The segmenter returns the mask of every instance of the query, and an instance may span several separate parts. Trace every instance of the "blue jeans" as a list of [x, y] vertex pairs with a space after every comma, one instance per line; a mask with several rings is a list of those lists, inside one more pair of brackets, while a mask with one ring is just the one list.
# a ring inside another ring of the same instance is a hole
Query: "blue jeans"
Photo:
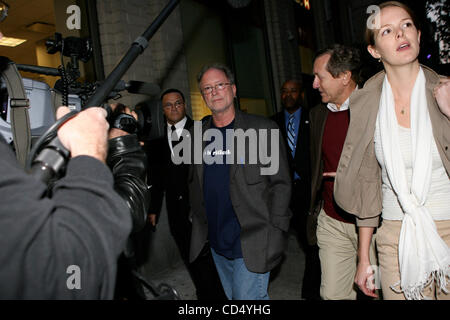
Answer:
[[255, 273], [248, 270], [245, 265], [243, 258], [233, 259], [229, 259], [217, 253], [211, 248], [212, 255], [224, 290], [226, 295], [229, 300], [269, 300], [268, 291], [267, 293], [270, 272], [262, 273]]

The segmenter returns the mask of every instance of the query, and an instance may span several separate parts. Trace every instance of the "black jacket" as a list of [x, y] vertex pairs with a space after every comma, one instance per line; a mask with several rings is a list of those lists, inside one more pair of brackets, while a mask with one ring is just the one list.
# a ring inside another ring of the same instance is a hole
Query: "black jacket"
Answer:
[[[166, 205], [168, 210], [180, 211], [188, 213], [189, 209], [189, 195], [187, 179], [188, 177], [189, 164], [184, 164], [174, 165], [171, 159], [171, 151], [168, 143], [167, 130], [167, 126], [165, 126], [163, 137], [156, 139], [150, 142], [147, 147], [147, 153], [149, 160], [149, 181], [152, 186], [151, 191], [151, 203], [149, 213], [160, 214], [164, 192], [166, 192]], [[193, 126], [193, 120], [188, 117], [183, 129], [188, 130]]]
[[[311, 179], [310, 166], [310, 135], [309, 114], [309, 110], [305, 108], [302, 108], [300, 123], [295, 155], [293, 158], [288, 146], [286, 149], [288, 162], [292, 178], [295, 171], [301, 178], [300, 182], [305, 187], [301, 188], [306, 191], [301, 194], [292, 194], [292, 196], [297, 198], [301, 202], [305, 212], [309, 209], [310, 197], [310, 183]], [[270, 118], [275, 121], [278, 125], [285, 141], [287, 146], [287, 134], [285, 122], [284, 111], [281, 111]]]
[[150, 193], [147, 184], [147, 158], [145, 153], [140, 145], [136, 135], [127, 135], [114, 138], [109, 140], [108, 156], [107, 163], [112, 171], [114, 178], [114, 189], [125, 201], [130, 211], [133, 223], [133, 227], [132, 231], [135, 232], [142, 230], [146, 223], [148, 210], [150, 203]]
[[[46, 184], [25, 173], [16, 160], [11, 148], [0, 138], [0, 155], [1, 159], [0, 174], [0, 248], [0, 299], [112, 299], [114, 291], [118, 256], [123, 250], [131, 230], [132, 222], [129, 209], [121, 197], [114, 189], [114, 180], [110, 170], [106, 165], [91, 157], [81, 156], [71, 159], [68, 163], [66, 175], [54, 184], [51, 197], [48, 196]], [[127, 172], [125, 157], [122, 166], [117, 163], [115, 172]], [[128, 182], [140, 178], [129, 176]], [[78, 276], [80, 288], [76, 288]], [[131, 207], [141, 207], [132, 203]]]

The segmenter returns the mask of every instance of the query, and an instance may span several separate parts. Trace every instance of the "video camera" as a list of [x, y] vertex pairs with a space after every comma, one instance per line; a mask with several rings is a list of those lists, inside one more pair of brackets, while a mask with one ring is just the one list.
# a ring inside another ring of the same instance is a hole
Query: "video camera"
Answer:
[[[17, 134], [17, 128], [21, 125], [39, 137], [26, 160], [25, 167], [28, 172], [36, 178], [46, 183], [51, 182], [63, 169], [69, 153], [59, 141], [56, 134], [58, 128], [80, 110], [94, 106], [100, 106], [109, 99], [117, 97], [120, 91], [126, 90], [131, 93], [145, 94], [150, 96], [159, 94], [160, 89], [156, 85], [135, 81], [125, 82], [120, 80], [139, 54], [143, 52], [147, 46], [150, 39], [177, 5], [180, 0], [171, 0], [168, 4], [144, 33], [133, 42], [129, 50], [111, 73], [103, 82], [89, 83], [79, 83], [75, 81], [80, 77], [78, 60], [88, 61], [92, 52], [90, 40], [71, 37], [64, 40], [60, 34], [56, 34], [54, 39], [47, 41], [47, 48], [49, 53], [61, 52], [61, 62], [64, 56], [68, 56], [72, 59], [65, 69], [63, 62], [59, 69], [35, 66], [17, 65], [5, 57], [0, 57], [0, 71], [2, 78], [0, 84], [0, 100], [1, 106], [0, 131], [10, 143], [14, 139], [14, 144], [21, 140], [16, 151], [19, 161], [23, 160], [20, 156], [25, 146], [29, 148], [29, 141], [22, 143], [24, 139]], [[133, 284], [141, 298], [162, 300], [179, 299], [177, 291], [164, 283], [157, 286], [140, 275], [130, 262], [131, 274], [138, 283]], [[138, 120], [136, 124], [144, 135], [140, 140], [152, 137], [153, 117], [153, 113], [162, 114], [161, 107], [157, 104], [158, 99], [145, 101], [136, 106], [135, 110], [138, 114]], [[59, 84], [60, 88], [50, 89], [48, 85], [42, 82], [29, 79], [23, 79], [17, 69], [25, 71], [61, 77]], [[55, 121], [55, 108], [61, 105], [66, 105], [75, 110]], [[121, 114], [119, 106], [113, 114]], [[119, 121], [120, 126], [121, 116], [110, 120]], [[2, 19], [2, 12], [0, 6], [0, 22]], [[10, 121], [16, 117], [21, 119]], [[130, 118], [123, 117], [127, 122]], [[2, 9], [7, 10], [6, 4]], [[62, 103], [63, 98], [66, 103]]]
[[[87, 82], [82, 83], [78, 81], [80, 76], [79, 61], [88, 62], [92, 55], [92, 46], [89, 38], [83, 38], [71, 37], [63, 38], [60, 33], [55, 33], [55, 37], [46, 41], [47, 53], [52, 54], [60, 52], [62, 62], [63, 56], [71, 57], [65, 68], [62, 64], [59, 68], [53, 68], [28, 65], [16, 64], [17, 70], [59, 77], [53, 89], [43, 82], [19, 76], [29, 102], [28, 110], [30, 121], [30, 128], [32, 141], [36, 141], [55, 121], [56, 108], [62, 105], [68, 106], [73, 110], [80, 111], [87, 107], [86, 102], [103, 83], [99, 81], [93, 83]], [[119, 126], [131, 133], [136, 133], [141, 141], [149, 140], [160, 135], [161, 130], [162, 114], [159, 110], [157, 99], [149, 99], [138, 104], [135, 108], [138, 118], [133, 124], [131, 119], [116, 111], [109, 120], [112, 126]], [[1, 57], [0, 61], [2, 77], [0, 84], [0, 101], [1, 105], [0, 116], [0, 132], [8, 143], [13, 142], [13, 136], [11, 118], [11, 102], [14, 98], [8, 90], [6, 83], [12, 82], [5, 77], [16, 77], [15, 73], [4, 73], [5, 69], [14, 63], [5, 57]], [[147, 95], [153, 97], [159, 94], [160, 88], [154, 84], [137, 81], [126, 81], [120, 80], [109, 94], [106, 100], [121, 98], [121, 92], [126, 90], [130, 93]]]
[[89, 38], [84, 39], [76, 37], [68, 37], [64, 39], [60, 33], [55, 33], [55, 39], [48, 39], [46, 42], [47, 51], [49, 54], [53, 54], [57, 52], [61, 52], [64, 56], [69, 57], [76, 57], [76, 60], [80, 60], [86, 62], [91, 58], [93, 49], [91, 42]]
[[[29, 92], [25, 94], [21, 77], [14, 64], [9, 73], [13, 79], [6, 79], [8, 96], [11, 92], [18, 95], [11, 98], [2, 98], [9, 103], [4, 106], [7, 111], [3, 118], [7, 119], [10, 113], [14, 123], [3, 125], [14, 137], [14, 143], [18, 159], [24, 166], [26, 171], [38, 179], [47, 183], [55, 176], [63, 171], [68, 160], [70, 153], [61, 143], [57, 137], [57, 131], [63, 123], [75, 116], [80, 110], [73, 110], [56, 121], [37, 139], [29, 152], [30, 142], [30, 124], [28, 110], [30, 98]], [[43, 67], [19, 65], [20, 70], [33, 72], [56, 76], [60, 75], [62, 82], [62, 103], [53, 103], [53, 112], [56, 106], [65, 105], [71, 106], [68, 100], [70, 89], [76, 88], [80, 91], [71, 94], [73, 94], [82, 101], [80, 109], [103, 105], [110, 97], [114, 97], [114, 92], [123, 87], [131, 93], [149, 94], [147, 90], [152, 91], [151, 95], [156, 95], [161, 90], [156, 85], [137, 82], [124, 83], [121, 79], [136, 59], [148, 46], [149, 41], [178, 4], [180, 0], [170, 0], [160, 13], [143, 34], [137, 37], [123, 57], [101, 84], [77, 85], [75, 77], [67, 76], [63, 62], [59, 69]], [[71, 63], [67, 69], [75, 69], [78, 73], [78, 61], [79, 57], [87, 58], [90, 46], [89, 42], [73, 39], [66, 41], [57, 35], [53, 41], [48, 42], [48, 48], [53, 52], [61, 52], [62, 62], [64, 54], [71, 56]], [[70, 50], [65, 50], [66, 46], [70, 48], [78, 43], [88, 50], [76, 48], [74, 54]], [[154, 120], [146, 120], [139, 123], [153, 126]], [[112, 115], [111, 108], [105, 107], [108, 112], [108, 119]], [[152, 114], [152, 112], [139, 112], [143, 116]], [[160, 108], [152, 108], [161, 114]], [[8, 72], [2, 72], [3, 79]], [[37, 107], [48, 108], [45, 104]], [[28, 130], [16, 130], [22, 127]], [[4, 64], [11, 66], [11, 62]]]

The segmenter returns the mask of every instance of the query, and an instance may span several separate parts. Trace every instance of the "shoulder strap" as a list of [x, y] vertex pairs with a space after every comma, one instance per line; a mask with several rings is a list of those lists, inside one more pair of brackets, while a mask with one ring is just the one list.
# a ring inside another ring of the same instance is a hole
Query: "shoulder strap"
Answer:
[[27, 156], [30, 150], [31, 142], [31, 136], [30, 123], [28, 111], [29, 104], [29, 100], [26, 95], [21, 76], [18, 71], [16, 65], [10, 61], [7, 65], [6, 69], [3, 71], [2, 76], [7, 86], [8, 93], [10, 97], [11, 115], [11, 127], [14, 144], [18, 161], [24, 166], [26, 161]]

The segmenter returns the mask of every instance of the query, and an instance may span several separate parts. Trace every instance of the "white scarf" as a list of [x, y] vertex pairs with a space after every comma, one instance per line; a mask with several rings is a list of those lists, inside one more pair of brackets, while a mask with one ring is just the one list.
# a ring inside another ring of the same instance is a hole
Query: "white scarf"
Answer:
[[432, 281], [436, 280], [438, 288], [446, 292], [447, 279], [450, 275], [450, 249], [438, 234], [436, 226], [428, 210], [424, 205], [426, 201], [431, 182], [432, 162], [431, 142], [433, 138], [431, 122], [427, 105], [425, 86], [425, 77], [421, 67], [412, 92], [410, 108], [413, 168], [411, 188], [408, 188], [405, 167], [400, 151], [394, 97], [386, 75], [383, 84], [377, 121], [381, 135], [381, 144], [388, 176], [404, 213], [399, 240], [400, 287], [407, 300], [424, 298], [423, 289]]

